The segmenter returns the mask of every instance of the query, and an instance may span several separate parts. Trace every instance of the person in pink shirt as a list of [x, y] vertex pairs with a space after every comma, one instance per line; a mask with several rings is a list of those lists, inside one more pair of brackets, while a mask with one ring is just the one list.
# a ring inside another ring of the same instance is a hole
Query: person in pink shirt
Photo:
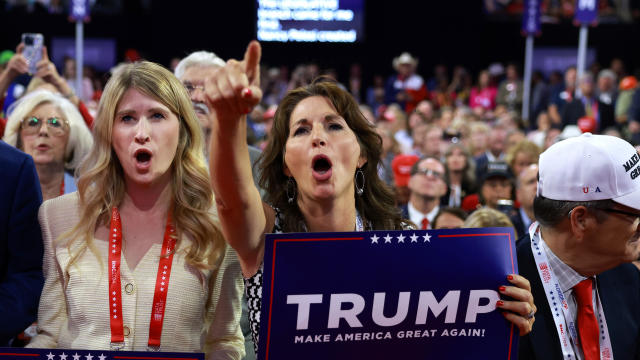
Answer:
[[477, 107], [481, 107], [485, 110], [493, 110], [496, 105], [497, 88], [490, 85], [490, 76], [488, 70], [484, 70], [480, 72], [478, 79], [478, 85], [472, 88], [470, 93], [469, 104], [472, 109]]

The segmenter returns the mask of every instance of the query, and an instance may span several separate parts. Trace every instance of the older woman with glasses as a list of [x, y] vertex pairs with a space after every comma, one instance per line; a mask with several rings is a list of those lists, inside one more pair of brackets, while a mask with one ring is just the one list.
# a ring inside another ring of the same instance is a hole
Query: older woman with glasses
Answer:
[[37, 90], [27, 95], [14, 107], [9, 116], [3, 140], [33, 157], [36, 167], [44, 201], [76, 190], [75, 181], [72, 174], [82, 159], [90, 150], [93, 144], [93, 138], [82, 117], [77, 109], [70, 101], [59, 95], [46, 90]]

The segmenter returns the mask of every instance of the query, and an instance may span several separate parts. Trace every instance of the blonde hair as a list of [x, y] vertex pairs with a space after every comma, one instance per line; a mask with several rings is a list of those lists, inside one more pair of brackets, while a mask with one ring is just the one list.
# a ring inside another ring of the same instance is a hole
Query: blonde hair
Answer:
[[483, 207], [479, 209], [474, 211], [465, 221], [462, 228], [474, 228], [497, 227], [510, 227], [514, 229], [514, 233], [516, 231], [513, 224], [507, 215], [500, 211], [487, 207]]
[[[523, 139], [516, 144], [509, 148], [505, 157], [505, 160], [512, 170], [515, 160], [517, 153], [524, 153], [530, 155], [531, 159], [537, 164], [542, 151], [540, 147], [532, 141], [525, 139]], [[517, 176], [520, 174], [515, 174], [513, 175]]]
[[128, 89], [135, 89], [168, 107], [180, 119], [179, 138], [176, 154], [172, 164], [173, 176], [171, 181], [172, 197], [172, 213], [178, 241], [185, 235], [190, 241], [186, 257], [187, 263], [200, 269], [214, 268], [220, 260], [225, 248], [224, 239], [218, 226], [217, 217], [210, 212], [213, 207], [213, 194], [202, 150], [203, 146], [203, 137], [200, 126], [185, 88], [173, 74], [158, 64], [147, 62], [138, 62], [124, 66], [116, 72], [106, 85], [99, 105], [94, 127], [95, 145], [88, 157], [81, 165], [81, 175], [78, 181], [78, 191], [80, 202], [80, 222], [69, 232], [59, 237], [69, 239], [67, 245], [72, 255], [69, 266], [88, 248], [100, 259], [92, 240], [97, 225], [109, 226], [112, 207], [119, 205], [124, 197], [125, 189], [123, 169], [112, 147], [112, 129], [118, 104]]
[[15, 147], [21, 148], [19, 136], [22, 121], [39, 106], [45, 104], [51, 104], [59, 110], [69, 126], [69, 137], [65, 148], [64, 157], [64, 167], [68, 170], [75, 170], [90, 151], [93, 145], [93, 138], [81, 115], [75, 106], [69, 101], [60, 95], [51, 92], [47, 90], [35, 90], [22, 97], [19, 101], [10, 107], [10, 114], [8, 118], [3, 139], [7, 143]]

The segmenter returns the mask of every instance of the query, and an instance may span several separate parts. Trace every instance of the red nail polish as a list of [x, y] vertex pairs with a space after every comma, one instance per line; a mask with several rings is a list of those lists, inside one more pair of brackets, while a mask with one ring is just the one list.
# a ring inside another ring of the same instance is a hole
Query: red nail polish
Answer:
[[513, 280], [514, 277], [512, 275], [508, 275], [507, 278], [509, 280]]
[[247, 88], [244, 88], [242, 91], [242, 96], [245, 98], [250, 98], [252, 96], [252, 92], [251, 89]]
[[505, 286], [500, 286], [499, 289], [500, 292], [505, 292], [506, 288]]
[[501, 300], [499, 300], [498, 302], [497, 300], [496, 306], [498, 307], [502, 307], [504, 304], [505, 303]]

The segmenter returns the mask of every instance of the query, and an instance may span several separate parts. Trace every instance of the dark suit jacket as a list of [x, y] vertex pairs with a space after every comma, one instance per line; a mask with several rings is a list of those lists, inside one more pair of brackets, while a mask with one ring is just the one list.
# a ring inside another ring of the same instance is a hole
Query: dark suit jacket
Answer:
[[18, 334], [35, 321], [40, 295], [44, 281], [42, 271], [43, 245], [38, 218], [38, 210], [42, 200], [39, 180], [31, 157], [0, 141], [0, 233], [0, 346], [6, 346], [11, 338]]
[[[584, 105], [581, 99], [574, 99], [564, 107], [562, 114], [561, 114], [563, 126], [570, 125], [576, 125], [578, 120], [586, 114]], [[609, 127], [617, 126], [616, 125], [613, 105], [598, 101], [598, 113], [600, 122], [598, 131], [601, 132]]]
[[[613, 350], [613, 358], [617, 360], [640, 360], [640, 272], [633, 264], [624, 264], [604, 272], [597, 276], [598, 289], [608, 328]], [[517, 248], [519, 272], [530, 281], [535, 304], [537, 308], [536, 319], [532, 332], [520, 339], [519, 354], [519, 360], [539, 359], [550, 360], [562, 360], [562, 354], [560, 343], [550, 309], [545, 296], [543, 286], [538, 274], [531, 249], [530, 240], [528, 236], [519, 241]]]

